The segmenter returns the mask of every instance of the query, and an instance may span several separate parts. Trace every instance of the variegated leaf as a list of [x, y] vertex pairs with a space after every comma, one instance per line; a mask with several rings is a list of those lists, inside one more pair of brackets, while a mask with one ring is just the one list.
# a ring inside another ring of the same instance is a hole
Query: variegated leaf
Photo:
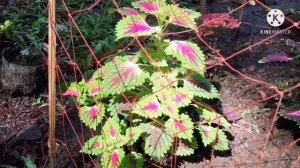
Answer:
[[167, 47], [165, 51], [167, 55], [170, 55], [174, 57], [182, 63], [182, 67], [183, 65], [185, 68], [194, 70], [201, 74], [205, 73], [203, 72], [205, 67], [205, 60], [204, 55], [200, 49], [195, 43], [183, 41], [179, 41], [175, 40], [177, 41], [171, 41], [169, 46]]
[[140, 15], [139, 12], [134, 9], [130, 8], [125, 7], [127, 8], [122, 8], [121, 10], [122, 14], [127, 15], [136, 16]]
[[210, 126], [202, 125], [204, 126], [200, 126], [198, 129], [200, 133], [204, 146], [207, 146], [211, 144], [216, 140], [217, 136], [217, 130], [218, 132], [217, 128]]
[[147, 153], [152, 158], [156, 161], [158, 161], [162, 159], [162, 158], [167, 152], [170, 148], [172, 144], [172, 137], [163, 130], [159, 128], [152, 126], [151, 125], [149, 132], [150, 135], [145, 139], [145, 153]]
[[173, 24], [176, 25], [188, 28], [196, 28], [196, 22], [195, 22], [197, 18], [201, 16], [201, 14], [192, 10], [188, 9], [184, 9], [180, 8], [179, 7], [174, 5], [170, 5], [167, 9], [168, 14], [169, 18], [168, 22]]
[[176, 119], [172, 119], [172, 118], [168, 120], [165, 124], [166, 128], [166, 130], [170, 131], [171, 134], [173, 134], [173, 136], [177, 136], [178, 138], [190, 140], [193, 138], [193, 123], [189, 116], [184, 114], [182, 114]]
[[219, 98], [220, 96], [218, 91], [215, 86], [210, 83], [209, 81], [202, 77], [198, 75], [193, 75], [191, 78], [184, 80], [184, 84], [183, 88], [193, 93], [194, 93], [194, 95], [202, 98], [209, 99]]
[[119, 148], [120, 149], [115, 149], [111, 151], [104, 151], [101, 157], [101, 163], [103, 167], [108, 168], [118, 168], [125, 155], [125, 154], [124, 150]]
[[111, 61], [112, 62], [106, 64], [103, 69], [106, 71], [106, 75], [103, 78], [102, 84], [102, 89], [105, 95], [107, 95], [112, 94], [112, 95], [129, 90], [133, 89], [138, 86], [141, 86], [149, 76], [149, 73], [143, 71], [136, 62], [137, 61], [136, 57], [129, 57], [125, 56], [127, 57], [117, 57]]
[[158, 27], [152, 27], [146, 23], [146, 22], [142, 17], [134, 16], [136, 17], [131, 16], [127, 16], [127, 17], [119, 21], [116, 26], [116, 40], [126, 37], [143, 36], [148, 36], [154, 33], [159, 31], [161, 29]]
[[225, 119], [225, 117], [221, 115], [216, 112], [212, 112], [205, 109], [202, 109], [200, 112], [201, 117], [206, 121], [210, 123], [214, 123], [215, 124], [220, 125], [226, 128], [228, 128], [232, 125]]
[[176, 155], [179, 156], [188, 156], [193, 154], [194, 153], [194, 149], [196, 149], [198, 147], [197, 142], [195, 138], [193, 138], [192, 141], [183, 140], [179, 140], [178, 143], [178, 145], [176, 151]]
[[154, 94], [143, 97], [141, 100], [139, 100], [134, 106], [133, 113], [135, 113], [141, 116], [148, 118], [156, 118], [162, 115], [162, 106], [160, 102], [158, 100], [155, 94]]
[[166, 5], [165, 0], [140, 0], [142, 1], [133, 2], [132, 4], [135, 8], [140, 9], [140, 10], [145, 12], [148, 13], [156, 15], [158, 15], [162, 13], [163, 9]]
[[105, 110], [103, 105], [101, 104], [90, 107], [86, 106], [81, 107], [80, 110], [79, 115], [80, 113], [80, 118], [83, 122], [84, 123], [88, 126], [94, 130], [96, 130], [96, 128], [102, 120], [103, 119]]

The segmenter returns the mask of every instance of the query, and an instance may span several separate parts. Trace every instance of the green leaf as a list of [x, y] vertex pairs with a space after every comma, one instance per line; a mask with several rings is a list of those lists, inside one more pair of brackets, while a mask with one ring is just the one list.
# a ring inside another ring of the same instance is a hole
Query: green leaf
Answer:
[[80, 118], [83, 122], [84, 123], [89, 127], [94, 130], [96, 130], [96, 128], [102, 120], [105, 112], [104, 106], [101, 104], [93, 106], [92, 107], [84, 106], [80, 108], [80, 113], [79, 111]]
[[197, 45], [197, 44], [190, 42], [182, 41], [174, 40], [176, 41], [171, 41], [169, 46], [165, 49], [165, 53], [172, 56], [182, 63], [182, 66], [188, 69], [190, 69], [196, 71], [201, 74], [205, 73], [204, 72], [205, 64], [205, 59], [204, 55], [201, 50]]
[[104, 74], [102, 84], [101, 84], [103, 92], [104, 95], [108, 95], [110, 94], [112, 95], [123, 92], [133, 89], [138, 86], [141, 86], [149, 76], [149, 73], [142, 70], [136, 62], [137, 62], [137, 58], [132, 56], [123, 56], [125, 57], [118, 56], [108, 63], [103, 67], [103, 72]]
[[101, 157], [101, 162], [103, 167], [106, 168], [118, 168], [120, 166], [121, 162], [123, 159], [125, 155], [125, 153], [123, 149], [115, 149], [111, 151], [104, 151]]
[[191, 119], [188, 115], [182, 114], [176, 119], [174, 119], [170, 118], [165, 124], [167, 130], [174, 136], [178, 135], [177, 136], [177, 137], [183, 139], [192, 140], [193, 136], [193, 123]]
[[30, 55], [29, 54], [29, 48], [25, 48], [27, 49], [24, 49], [20, 51], [21, 55], [26, 56]]
[[125, 37], [144, 36], [148, 36], [152, 34], [160, 31], [160, 27], [151, 27], [142, 17], [134, 16], [128, 16], [118, 22], [115, 29], [116, 33], [116, 40], [118, 40]]
[[152, 158], [156, 161], [158, 161], [162, 159], [162, 158], [167, 152], [170, 148], [172, 144], [172, 136], [168, 135], [165, 131], [159, 128], [152, 126], [151, 125], [150, 131], [149, 129], [150, 135], [146, 138], [145, 143], [145, 153], [147, 153]]
[[37, 168], [37, 167], [30, 158], [30, 156], [22, 156], [22, 160], [24, 161], [27, 168]]
[[122, 168], [143, 168], [144, 164], [144, 159], [141, 154], [134, 152], [132, 152], [128, 154], [123, 158], [119, 167]]

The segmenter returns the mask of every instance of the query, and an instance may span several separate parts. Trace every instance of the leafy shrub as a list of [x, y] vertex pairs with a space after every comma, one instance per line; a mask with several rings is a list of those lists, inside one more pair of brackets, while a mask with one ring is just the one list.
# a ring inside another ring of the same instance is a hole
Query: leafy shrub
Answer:
[[[133, 37], [147, 38], [146, 43], [137, 53], [116, 56], [112, 59], [108, 59], [102, 67], [96, 70], [94, 74], [87, 81], [83, 80], [78, 83], [72, 83], [64, 94], [74, 96], [80, 107], [79, 115], [84, 124], [94, 130], [101, 129], [101, 134], [93, 137], [87, 141], [81, 151], [93, 155], [101, 155], [101, 162], [104, 167], [119, 167], [123, 165], [135, 167], [142, 167], [144, 157], [150, 156], [153, 160], [158, 162], [174, 149], [177, 156], [187, 156], [193, 154], [198, 145], [195, 134], [200, 134], [203, 144], [220, 151], [229, 150], [228, 141], [223, 129], [231, 126], [226, 119], [217, 113], [198, 105], [195, 101], [202, 102], [206, 99], [219, 98], [218, 90], [204, 77], [205, 56], [195, 42], [187, 41], [166, 39], [163, 35], [168, 26], [180, 26], [189, 29], [197, 30], [195, 21], [201, 14], [192, 10], [180, 8], [178, 6], [166, 4], [164, 0], [143, 0], [131, 3], [138, 11], [132, 8], [122, 8], [120, 12], [125, 17], [116, 24], [116, 35], [117, 39]], [[178, 143], [173, 144], [173, 140], [177, 137]], [[143, 146], [145, 155], [141, 150], [139, 146]]]
[[13, 10], [4, 16], [8, 19], [2, 25], [0, 22], [0, 36], [3, 36], [4, 39], [14, 44], [13, 51], [15, 50], [19, 52], [17, 57], [18, 61], [25, 65], [30, 64], [35, 64], [37, 60], [36, 56], [41, 54], [44, 50], [46, 45], [47, 33], [47, 22], [48, 24], [47, 18], [43, 16], [43, 14], [38, 12], [42, 7], [43, 2], [37, 2], [34, 8], [32, 14], [27, 11], [17, 10]]

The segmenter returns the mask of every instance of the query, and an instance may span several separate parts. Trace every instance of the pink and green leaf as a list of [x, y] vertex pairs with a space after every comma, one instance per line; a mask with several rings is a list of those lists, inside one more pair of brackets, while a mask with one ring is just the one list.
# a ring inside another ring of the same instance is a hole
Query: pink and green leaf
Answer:
[[220, 130], [219, 128], [218, 132], [217, 141], [216, 139], [216, 144], [213, 145], [213, 148], [218, 151], [224, 151], [229, 150], [229, 145], [227, 137], [223, 130]]
[[151, 14], [158, 15], [162, 13], [163, 9], [166, 5], [165, 0], [140, 0], [142, 1], [133, 2], [132, 5], [133, 6], [138, 9], [144, 12]]
[[113, 118], [109, 118], [105, 123], [102, 129], [102, 136], [103, 134], [105, 138], [109, 140], [116, 141], [117, 141], [117, 139], [121, 136], [121, 132], [119, 131], [121, 131], [119, 123]]
[[131, 128], [127, 128], [126, 131], [125, 137], [128, 138], [128, 143], [130, 144], [134, 144], [140, 137], [143, 132], [144, 134], [144, 131], [139, 127], [133, 127]]
[[163, 105], [163, 110], [162, 110], [164, 115], [169, 116], [171, 118], [178, 118], [179, 114], [179, 107], [175, 105], [177, 104], [170, 102], [164, 102]]
[[175, 89], [174, 90], [174, 95], [172, 96], [172, 100], [176, 105], [178, 107], [184, 107], [190, 105], [192, 98], [193, 100], [194, 94], [194, 93], [189, 91], [184, 88], [177, 88]]
[[176, 41], [178, 40], [170, 42], [170, 45], [165, 49], [165, 53], [172, 56], [182, 63], [182, 66], [188, 69], [190, 69], [198, 72], [201, 74], [205, 73], [204, 72], [205, 64], [205, 60], [204, 55], [200, 49], [195, 43], [183, 41]]
[[184, 80], [184, 87], [182, 87], [190, 92], [194, 93], [194, 95], [202, 98], [209, 99], [219, 98], [220, 96], [220, 95], [217, 89], [214, 85], [204, 82], [196, 82], [189, 80]]
[[106, 149], [104, 150], [109, 150], [113, 148], [113, 146], [107, 146], [105, 145], [102, 137], [98, 135], [99, 136], [96, 136], [88, 140], [83, 147], [81, 151], [81, 152], [93, 155], [97, 155], [102, 154], [103, 150]]
[[196, 29], [196, 24], [197, 18], [201, 16], [201, 14], [192, 10], [188, 9], [184, 9], [180, 8], [179, 7], [174, 5], [170, 5], [167, 9], [166, 11], [167, 11], [169, 18], [168, 22], [173, 24], [176, 25], [188, 28], [191, 28]]
[[167, 134], [167, 132], [157, 127], [151, 126], [149, 131], [149, 135], [145, 140], [145, 153], [149, 155], [153, 159], [156, 161], [160, 161], [170, 148], [172, 145], [172, 141], [173, 139], [171, 135]]
[[196, 149], [198, 147], [197, 142], [194, 137], [192, 140], [193, 141], [182, 140], [181, 138], [178, 142], [178, 145], [176, 151], [176, 155], [179, 156], [188, 156], [193, 154], [194, 153], [194, 149]]
[[206, 146], [210, 145], [216, 140], [217, 136], [217, 130], [218, 132], [217, 128], [210, 126], [202, 125], [204, 126], [200, 126], [198, 129], [200, 133], [202, 140], [202, 141], [205, 147]]
[[106, 74], [103, 78], [102, 85], [101, 83], [102, 89], [105, 95], [111, 94], [112, 95], [129, 90], [133, 89], [138, 86], [141, 86], [149, 76], [149, 74], [148, 73], [143, 71], [136, 62], [137, 61], [136, 57], [116, 57], [114, 60], [109, 63], [106, 64], [103, 69], [107, 73]]
[[234, 18], [229, 16], [228, 14], [224, 13], [216, 13], [212, 14], [207, 14], [203, 16], [202, 17], [203, 22], [206, 27], [221, 27], [232, 28], [236, 28], [240, 26], [240, 24], [237, 19]]
[[291, 116], [298, 117], [300, 118], [300, 110], [296, 111], [287, 113], [287, 115]]
[[115, 149], [111, 151], [107, 151], [103, 152], [101, 159], [101, 163], [103, 167], [108, 168], [118, 168], [120, 166], [121, 162], [123, 159], [125, 155], [125, 154], [124, 150], [119, 148], [120, 149]]
[[79, 86], [75, 83], [71, 83], [67, 90], [63, 93], [63, 96], [70, 96], [79, 97], [80, 95], [80, 90]]
[[131, 110], [131, 104], [129, 103], [110, 103], [108, 109], [106, 109], [110, 112], [110, 116], [114, 116], [120, 114], [124, 113], [123, 112]]
[[122, 142], [118, 142], [112, 141], [108, 139], [103, 135], [97, 135], [88, 140], [84, 145], [81, 151], [82, 152], [88, 154], [94, 155], [98, 155], [102, 154], [106, 151], [110, 151], [114, 149], [120, 147], [118, 146], [124, 145], [124, 143], [120, 145], [121, 144], [117, 144]]
[[160, 102], [158, 100], [156, 96], [156, 95], [152, 94], [154, 95], [150, 95], [146, 96], [137, 102], [134, 106], [133, 113], [135, 113], [147, 118], [156, 118], [162, 115], [162, 106]]
[[296, 123], [300, 128], [300, 104], [295, 103], [294, 105], [290, 106], [280, 110], [279, 113], [279, 115], [289, 120], [291, 120], [295, 122], [296, 122]]
[[122, 14], [126, 15], [135, 16], [139, 16], [140, 14], [138, 11], [132, 8], [128, 8], [126, 7], [121, 9]]
[[80, 113], [79, 111], [80, 118], [86, 125], [94, 130], [96, 130], [97, 127], [102, 120], [103, 119], [105, 110], [103, 105], [99, 104], [100, 105], [91, 106], [93, 107], [84, 106], [80, 108]]
[[202, 112], [201, 117], [203, 117], [205, 121], [208, 121], [206, 122], [217, 124], [222, 126], [226, 128], [228, 128], [232, 125], [225, 119], [225, 117], [221, 115], [216, 112], [212, 112], [205, 109], [203, 109]]
[[224, 151], [229, 149], [229, 146], [227, 137], [223, 131], [222, 130], [211, 126], [207, 126], [203, 125], [204, 126], [200, 126], [198, 129], [200, 133], [204, 146], [212, 145], [212, 147], [216, 150], [220, 151]]
[[102, 95], [103, 96], [102, 92], [101, 81], [99, 80], [97, 80], [91, 77], [87, 82], [86, 86], [87, 85], [88, 92], [90, 96], [98, 96]]
[[159, 31], [161, 29], [158, 27], [152, 27], [149, 25], [147, 23], [142, 17], [138, 17], [128, 16], [127, 17], [119, 21], [116, 26], [116, 35], [117, 39], [116, 40], [126, 37], [144, 36], [148, 36]]
[[268, 55], [259, 60], [258, 63], [262, 63], [275, 62], [288, 62], [294, 59], [289, 57], [288, 56], [286, 53], [276, 53], [278, 54], [274, 54]]
[[193, 123], [191, 119], [188, 115], [182, 114], [176, 119], [170, 118], [165, 124], [167, 128], [167, 130], [170, 130], [170, 133], [174, 136], [176, 136], [176, 134], [178, 138], [190, 140], [193, 138]]
[[[178, 72], [177, 70], [173, 70], [169, 73], [166, 73], [164, 74], [160, 72], [154, 72], [151, 76], [151, 78], [150, 78], [153, 85], [152, 89], [154, 93], [155, 92], [162, 89], [166, 87], [172, 87], [177, 85], [177, 80]], [[163, 101], [162, 99], [161, 101]]]

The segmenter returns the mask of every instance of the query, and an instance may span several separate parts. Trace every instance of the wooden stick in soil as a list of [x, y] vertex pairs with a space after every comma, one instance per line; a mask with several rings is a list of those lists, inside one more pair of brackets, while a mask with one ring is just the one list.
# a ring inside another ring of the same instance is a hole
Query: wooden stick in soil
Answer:
[[[235, 28], [232, 38], [233, 41], [236, 41], [238, 37], [240, 31], [240, 27], [236, 28]], [[238, 20], [240, 24], [242, 21], [242, 19], [244, 11], [245, 6], [243, 6], [240, 10], [239, 8], [238, 15]], [[247, 0], [237, 0], [237, 2], [241, 5], [245, 4]]]
[[55, 133], [55, 127], [56, 100], [55, 102], [56, 94], [56, 63], [56, 36], [55, 31], [56, 25], [55, 27], [56, 21], [56, 0], [49, 0], [48, 17], [48, 84], [49, 114], [49, 136], [48, 143], [49, 149], [50, 167], [53, 168], [54, 166], [56, 150]]
[[199, 9], [202, 16], [206, 13], [203, 12], [205, 12], [206, 4], [206, 0], [200, 0], [200, 9]]

